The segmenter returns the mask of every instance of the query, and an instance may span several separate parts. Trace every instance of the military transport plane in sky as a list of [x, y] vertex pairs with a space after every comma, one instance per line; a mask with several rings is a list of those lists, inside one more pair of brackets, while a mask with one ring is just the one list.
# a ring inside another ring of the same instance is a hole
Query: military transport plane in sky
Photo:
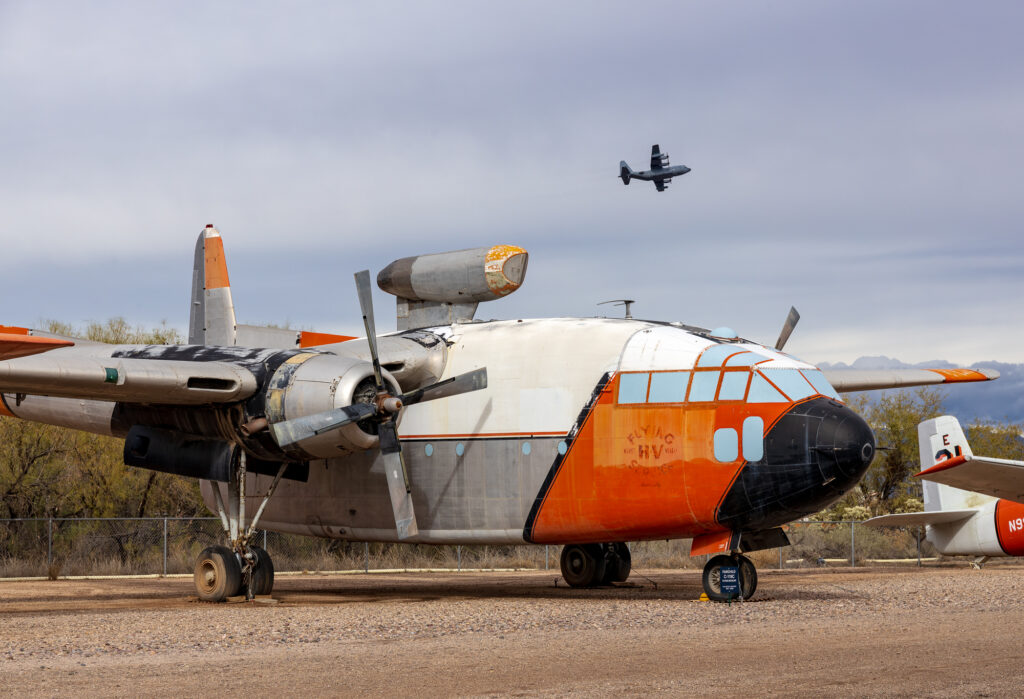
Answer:
[[654, 181], [657, 191], [661, 192], [665, 190], [673, 177], [683, 175], [691, 171], [688, 166], [669, 166], [669, 155], [661, 153], [658, 144], [653, 144], [651, 151], [650, 170], [638, 172], [633, 171], [625, 161], [620, 161], [620, 177], [625, 185], [629, 184], [631, 179]]
[[745, 339], [728, 329], [707, 330], [674, 322], [595, 318], [475, 321], [476, 305], [513, 293], [525, 280], [528, 256], [522, 248], [505, 245], [398, 259], [379, 273], [376, 283], [397, 299], [397, 332], [376, 335], [368, 271], [354, 275], [367, 338], [357, 339], [236, 324], [221, 235], [210, 225], [199, 236], [195, 254], [189, 344], [180, 346], [107, 345], [12, 327], [0, 329], [0, 410], [4, 415], [123, 437], [126, 464], [200, 479], [204, 501], [220, 516], [229, 546], [210, 546], [197, 557], [194, 580], [200, 598], [216, 602], [237, 594], [269, 594], [273, 585], [273, 561], [252, 539], [256, 528], [339, 539], [447, 544], [564, 544], [560, 571], [571, 586], [595, 586], [625, 580], [630, 571], [629, 541], [692, 537], [692, 555], [712, 553], [702, 578], [709, 597], [722, 600], [721, 570], [737, 569], [743, 597], [754, 594], [757, 570], [743, 553], [789, 543], [780, 525], [820, 510], [855, 486], [875, 455], [873, 432], [836, 392], [994, 379], [997, 373], [967, 370], [822, 371], [781, 351], [798, 317], [793, 310], [773, 348]]
[[950, 415], [922, 422], [918, 427], [922, 471], [916, 475], [923, 479], [924, 512], [891, 514], [868, 519], [865, 523], [870, 526], [904, 527], [926, 526], [926, 538], [942, 555], [961, 555], [978, 557], [974, 564], [977, 568], [991, 557], [1024, 555], [1024, 462], [974, 456], [958, 420]]

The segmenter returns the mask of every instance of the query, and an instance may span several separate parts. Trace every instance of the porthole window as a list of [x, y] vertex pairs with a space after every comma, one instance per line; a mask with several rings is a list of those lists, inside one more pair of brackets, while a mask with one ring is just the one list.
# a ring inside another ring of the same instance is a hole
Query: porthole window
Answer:
[[525, 455], [529, 455], [531, 452], [531, 446], [529, 442], [524, 442], [522, 446], [522, 453]]
[[434, 450], [433, 445], [429, 443], [425, 445], [424, 450], [426, 456], [428, 457], [432, 456]]
[[457, 456], [462, 457], [465, 451], [465, 447], [463, 443], [459, 442], [455, 448], [455, 452]]
[[738, 457], [738, 436], [736, 430], [731, 428], [720, 428], [714, 432], [714, 456], [717, 461], [724, 463], [728, 463], [736, 461]]
[[742, 431], [742, 442], [743, 458], [749, 462], [754, 462], [761, 461], [764, 456], [764, 423], [762, 418], [756, 416], [747, 417], [743, 422]]
[[559, 442], [557, 447], [559, 455], [565, 455], [567, 452], [567, 444], [564, 440]]

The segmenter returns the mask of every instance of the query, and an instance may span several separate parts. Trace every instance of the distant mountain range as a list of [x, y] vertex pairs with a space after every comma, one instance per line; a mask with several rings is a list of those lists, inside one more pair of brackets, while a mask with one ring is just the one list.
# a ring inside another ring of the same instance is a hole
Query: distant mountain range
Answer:
[[[974, 363], [969, 368], [995, 369], [1000, 372], [1000, 378], [992, 382], [955, 384], [944, 387], [947, 396], [945, 404], [948, 413], [954, 415], [965, 425], [977, 420], [992, 420], [1000, 422], [1024, 423], [1024, 364], [1015, 364], [987, 361]], [[909, 364], [884, 356], [867, 356], [859, 358], [850, 365], [843, 363], [825, 363], [818, 366], [823, 369], [861, 369], [932, 368], [943, 369], [960, 367], [943, 359], [915, 364]], [[885, 392], [874, 392], [875, 396]]]

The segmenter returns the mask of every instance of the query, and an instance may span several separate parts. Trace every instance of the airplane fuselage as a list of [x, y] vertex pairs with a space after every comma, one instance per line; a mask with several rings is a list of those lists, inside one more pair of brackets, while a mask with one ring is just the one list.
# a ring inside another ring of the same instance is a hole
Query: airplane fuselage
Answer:
[[657, 178], [670, 178], [683, 175], [691, 171], [690, 167], [682, 166], [671, 166], [666, 168], [636, 172], [631, 172], [628, 176], [632, 179], [637, 179], [647, 181], [651, 181]]
[[[760, 532], [822, 509], [857, 483], [873, 457], [874, 437], [865, 422], [844, 404], [815, 367], [751, 342], [712, 338], [708, 333], [675, 324], [609, 319], [549, 319], [463, 323], [382, 338], [382, 363], [401, 381], [429, 382], [487, 366], [488, 388], [438, 401], [407, 406], [401, 413], [401, 441], [420, 531], [409, 541], [436, 543], [575, 543], [694, 537], [722, 532]], [[152, 406], [41, 396], [5, 394], [0, 413], [122, 437], [135, 424], [239, 443], [256, 458], [276, 458], [264, 434], [261, 443], [241, 437], [231, 426], [264, 414], [286, 417], [295, 404], [283, 399], [275, 409], [269, 385], [307, 397], [319, 390], [332, 401], [331, 369], [344, 355], [363, 356], [366, 342], [357, 340], [310, 350], [243, 351], [239, 348], [193, 348], [223, 363], [236, 355], [267, 389], [262, 398], [206, 407]], [[307, 480], [284, 480], [267, 507], [260, 526], [271, 530], [354, 540], [397, 541], [397, 535], [380, 452], [324, 437], [308, 460]], [[180, 359], [188, 348], [90, 346], [90, 351], [123, 358]], [[413, 336], [428, 360], [388, 359], [388, 342]], [[245, 491], [255, 508], [273, 478], [251, 473]], [[212, 481], [202, 481], [206, 503], [215, 510]], [[72, 347], [47, 353], [52, 360]]]

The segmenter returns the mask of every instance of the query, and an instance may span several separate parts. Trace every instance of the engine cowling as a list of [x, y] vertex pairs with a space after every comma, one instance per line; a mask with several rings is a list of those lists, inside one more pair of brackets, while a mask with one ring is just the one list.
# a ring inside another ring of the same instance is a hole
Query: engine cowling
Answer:
[[[371, 403], [377, 398], [372, 364], [359, 359], [326, 354], [301, 353], [292, 357], [280, 366], [268, 382], [266, 392], [266, 417], [270, 424], [315, 414], [358, 403]], [[377, 447], [379, 443], [375, 423], [368, 420], [350, 424], [292, 445], [284, 451], [290, 456], [300, 458], [330, 458]], [[400, 393], [399, 384], [389, 372], [382, 370], [383, 377], [396, 395]]]

